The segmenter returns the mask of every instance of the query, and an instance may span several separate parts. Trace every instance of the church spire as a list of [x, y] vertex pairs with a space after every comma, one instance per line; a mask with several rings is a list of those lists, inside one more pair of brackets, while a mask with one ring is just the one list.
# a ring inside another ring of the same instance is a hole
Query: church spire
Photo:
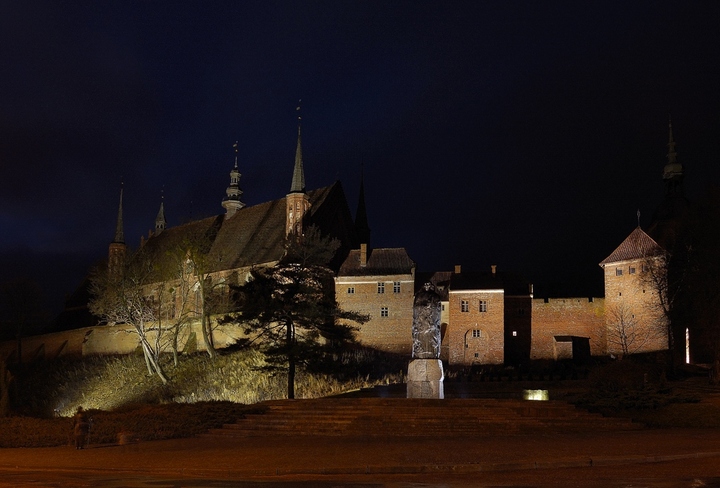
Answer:
[[355, 220], [355, 229], [359, 244], [365, 244], [369, 246], [370, 242], [370, 235], [371, 231], [369, 227], [366, 208], [364, 190], [364, 175], [361, 168], [361, 177], [358, 203]]
[[300, 237], [303, 233], [303, 222], [306, 214], [310, 207], [309, 198], [305, 191], [305, 182], [302, 157], [301, 134], [301, 125], [300, 106], [298, 103], [298, 136], [292, 182], [290, 192], [286, 197], [287, 208], [286, 213], [286, 235], [294, 234]]
[[226, 190], [226, 196], [223, 200], [222, 205], [226, 210], [226, 218], [229, 218], [233, 216], [237, 210], [239, 210], [245, 206], [241, 199], [242, 193], [243, 193], [239, 186], [239, 180], [241, 175], [238, 170], [238, 142], [237, 140], [233, 146], [235, 153], [235, 160], [234, 167], [230, 173], [230, 184]]
[[113, 241], [113, 243], [125, 244], [124, 237], [123, 214], [123, 185], [121, 184], [119, 203], [115, 234]]
[[302, 157], [301, 128], [300, 100], [296, 109], [298, 112], [298, 135], [293, 174], [290, 193], [305, 193], [305, 184], [304, 171]]
[[108, 257], [108, 268], [109, 274], [112, 279], [118, 279], [122, 276], [127, 248], [124, 240], [123, 219], [123, 188], [121, 184], [118, 212], [115, 234], [113, 241], [109, 244]]
[[161, 202], [158, 214], [157, 214], [155, 222], [155, 235], [157, 236], [165, 230], [166, 226], [166, 221], [164, 213], [164, 190], [161, 196]]
[[683, 167], [684, 166], [677, 161], [677, 154], [675, 148], [676, 144], [673, 137], [672, 124], [671, 118], [669, 118], [669, 131], [668, 154], [667, 153], [668, 161], [663, 170], [663, 180], [665, 181], [667, 194], [682, 193]]

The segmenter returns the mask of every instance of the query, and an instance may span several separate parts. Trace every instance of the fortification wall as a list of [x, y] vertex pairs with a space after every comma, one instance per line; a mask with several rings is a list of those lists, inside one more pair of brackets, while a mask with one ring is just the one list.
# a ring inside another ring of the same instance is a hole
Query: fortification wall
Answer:
[[[26, 363], [36, 360], [50, 360], [60, 357], [77, 357], [95, 355], [130, 354], [137, 350], [140, 345], [139, 338], [133, 326], [123, 325], [106, 325], [59, 332], [23, 338], [21, 344], [22, 362]], [[187, 326], [178, 337], [179, 350], [191, 352], [197, 350], [205, 351], [199, 321]], [[224, 325], [213, 330], [213, 340], [216, 348], [221, 349], [236, 343], [244, 334], [240, 327], [232, 325]], [[12, 341], [0, 342], [0, 358], [9, 358], [13, 361], [17, 354], [17, 341]], [[165, 352], [171, 352], [170, 333], [166, 331], [160, 341]], [[154, 332], [149, 332], [148, 337], [152, 342], [155, 337]]]
[[605, 298], [576, 298], [532, 299], [532, 324], [531, 359], [557, 359], [558, 350], [554, 336], [573, 336], [589, 338], [591, 356], [606, 354], [607, 346], [605, 320]]

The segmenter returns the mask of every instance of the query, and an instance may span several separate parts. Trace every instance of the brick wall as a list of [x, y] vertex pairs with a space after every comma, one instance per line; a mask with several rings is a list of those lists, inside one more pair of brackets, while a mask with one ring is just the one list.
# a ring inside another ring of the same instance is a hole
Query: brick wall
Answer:
[[[479, 291], [450, 291], [448, 304], [449, 312], [448, 340], [449, 350], [448, 360], [450, 364], [502, 364], [504, 360], [504, 294], [502, 290], [483, 290]], [[485, 312], [481, 307], [481, 301], [486, 304]]]
[[555, 343], [554, 336], [571, 336], [586, 337], [590, 339], [591, 355], [604, 355], [606, 351], [605, 322], [605, 300], [601, 298], [556, 298], [552, 299], [532, 299], [532, 326], [531, 359], [554, 359], [559, 350]]
[[[341, 309], [361, 312], [370, 315], [370, 321], [360, 326], [356, 336], [361, 343], [382, 350], [410, 356], [412, 348], [412, 330], [414, 287], [414, 277], [409, 273], [399, 275], [367, 276], [345, 276], [336, 278], [336, 299]], [[395, 287], [399, 283], [399, 290]], [[385, 285], [379, 288], [379, 284]]]
[[613, 354], [622, 354], [625, 347], [631, 353], [649, 352], [667, 349], [667, 337], [666, 320], [660, 304], [657, 286], [654, 282], [650, 266], [659, 266], [659, 263], [643, 260], [630, 260], [609, 264], [604, 267], [606, 304], [607, 351]]
[[[78, 357], [92, 355], [130, 354], [139, 347], [139, 339], [133, 327], [125, 325], [91, 327], [40, 335], [22, 339], [22, 362], [26, 363], [36, 360], [51, 360], [62, 356]], [[228, 325], [217, 328], [213, 331], [213, 339], [216, 348], [221, 349], [229, 346], [235, 343], [237, 339], [244, 336], [243, 328], [232, 325]], [[183, 350], [192, 334], [195, 335], [198, 350], [204, 350], [199, 322], [185, 328], [179, 339], [179, 350]], [[0, 358], [12, 357], [16, 355], [17, 345], [16, 341], [8, 341], [0, 343]], [[154, 335], [149, 332], [148, 337], [153, 340]], [[165, 348], [166, 352], [170, 352], [169, 348]]]

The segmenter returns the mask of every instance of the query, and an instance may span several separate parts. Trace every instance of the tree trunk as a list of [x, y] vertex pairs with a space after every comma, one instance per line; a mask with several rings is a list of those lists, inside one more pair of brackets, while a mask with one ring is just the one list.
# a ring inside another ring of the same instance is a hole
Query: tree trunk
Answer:
[[163, 383], [164, 384], [168, 383], [168, 379], [165, 376], [163, 371], [153, 354], [151, 349], [146, 339], [142, 338], [142, 343], [146, 358], [146, 361], [149, 361], [150, 365], [152, 365], [152, 369], [160, 378]]
[[295, 394], [294, 387], [296, 368], [296, 364], [294, 354], [294, 329], [292, 323], [286, 325], [286, 338], [288, 349], [288, 367], [287, 390], [287, 395], [288, 399], [295, 399]]
[[203, 311], [201, 323], [202, 334], [204, 343], [207, 351], [210, 357], [214, 359], [216, 356], [216, 352], [214, 346], [212, 342], [212, 332], [210, 329], [210, 319]]

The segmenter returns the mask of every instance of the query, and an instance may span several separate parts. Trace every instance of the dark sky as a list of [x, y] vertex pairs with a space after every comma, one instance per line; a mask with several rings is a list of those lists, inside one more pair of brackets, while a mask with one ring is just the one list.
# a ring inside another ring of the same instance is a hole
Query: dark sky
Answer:
[[495, 1], [491, 2], [355, 1], [32, 1], [0, 0], [0, 274], [3, 280], [23, 275], [43, 282], [52, 307], [59, 310], [62, 296], [74, 289], [92, 264], [105, 255], [114, 231], [120, 181], [125, 181], [125, 238], [134, 247], [153, 225], [163, 189], [169, 225], [222, 212], [221, 202], [233, 162], [233, 142], [238, 140], [243, 200], [250, 205], [282, 197], [289, 191], [297, 130], [295, 106], [302, 98], [304, 159], [308, 189], [341, 180], [354, 213], [362, 164], [374, 247], [405, 247], [421, 270], [486, 269], [492, 264], [523, 274], [541, 287], [553, 283], [576, 289], [578, 295], [603, 293], [599, 263], [634, 229], [639, 208], [646, 226], [663, 194], [661, 175], [667, 152], [668, 117], [671, 113], [680, 162], [685, 163], [687, 194], [695, 197], [720, 176], [720, 1]]

